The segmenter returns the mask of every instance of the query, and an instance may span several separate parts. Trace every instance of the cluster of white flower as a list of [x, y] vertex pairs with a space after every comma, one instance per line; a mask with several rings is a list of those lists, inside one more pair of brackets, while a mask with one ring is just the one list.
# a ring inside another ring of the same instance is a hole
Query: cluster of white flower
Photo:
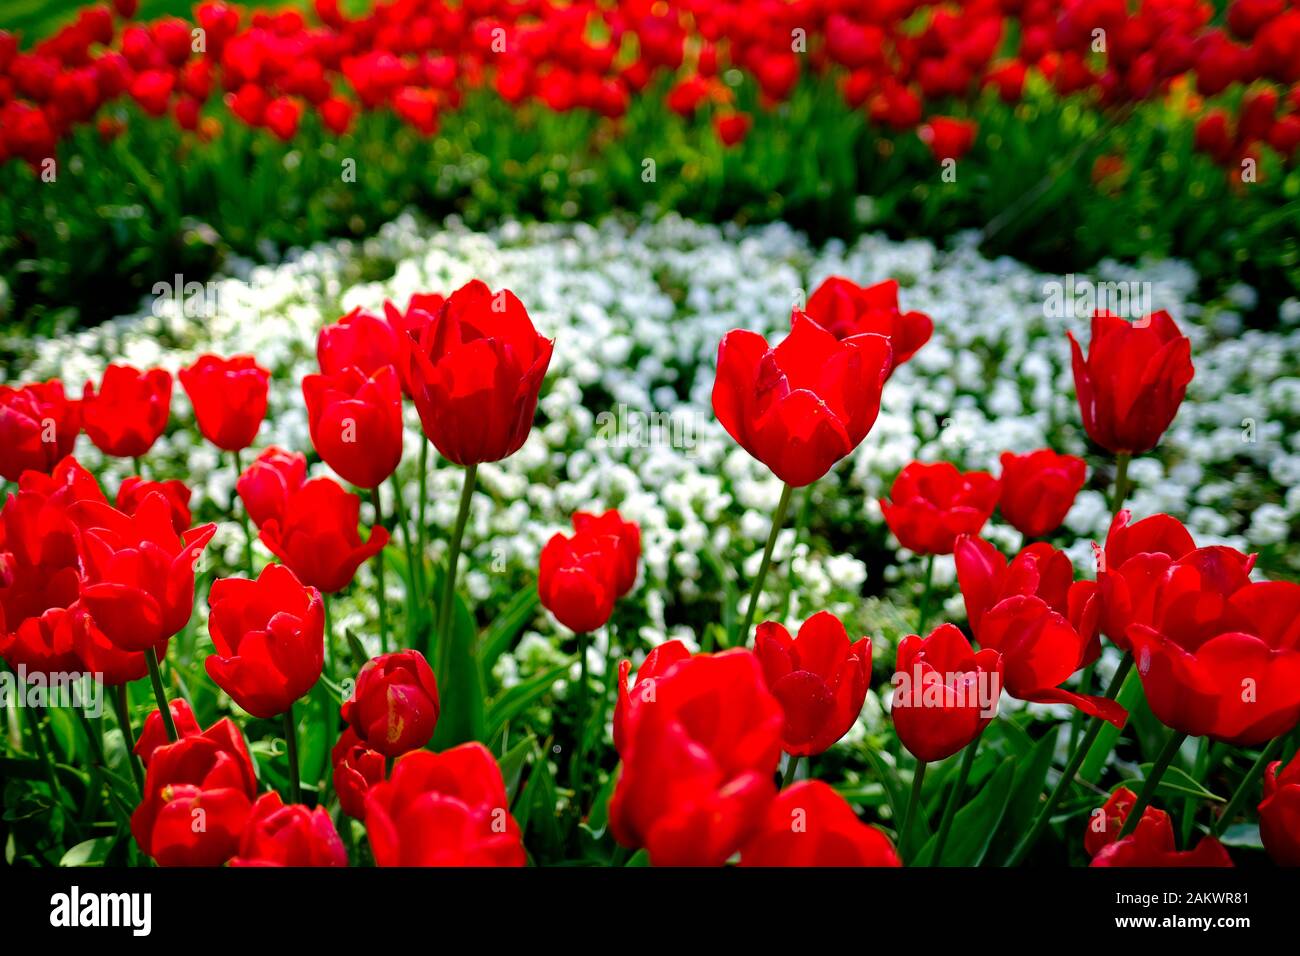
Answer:
[[[866, 284], [895, 276], [904, 308], [928, 312], [936, 323], [935, 338], [887, 384], [879, 422], [855, 454], [796, 500], [759, 613], [784, 614], [790, 627], [816, 610], [830, 609], [858, 633], [872, 634], [882, 661], [892, 656], [892, 639], [913, 626], [920, 565], [884, 529], [877, 500], [907, 461], [944, 459], [997, 473], [999, 453], [1044, 447], [1086, 455], [1071, 378], [1067, 329], [1087, 343], [1088, 320], [1047, 309], [1048, 277], [1010, 259], [986, 260], [964, 236], [950, 250], [873, 236], [816, 249], [799, 233], [779, 224], [750, 229], [698, 224], [673, 217], [635, 224], [613, 219], [597, 225], [506, 225], [490, 233], [473, 233], [452, 222], [434, 230], [409, 215], [390, 224], [369, 241], [320, 244], [274, 267], [235, 263], [231, 277], [215, 282], [212, 314], [188, 315], [176, 300], [61, 339], [4, 343], [0, 350], [8, 380], [59, 376], [74, 390], [113, 361], [177, 370], [203, 351], [252, 354], [275, 373], [269, 412], [257, 443], [311, 451], [299, 382], [313, 369], [317, 330], [354, 305], [373, 309], [422, 291], [449, 291], [476, 277], [519, 294], [540, 330], [557, 341], [536, 427], [521, 452], [483, 469], [467, 535], [466, 590], [487, 612], [533, 580], [540, 546], [578, 510], [617, 507], [644, 530], [643, 579], [592, 651], [591, 668], [601, 674], [613, 653], [636, 653], [673, 636], [697, 646], [728, 600], [739, 606], [757, 566], [782, 485], [727, 437], [712, 414], [710, 398], [717, 344], [726, 331], [740, 326], [778, 337], [787, 328], [791, 309], [832, 273]], [[1197, 376], [1159, 451], [1133, 462], [1130, 504], [1137, 516], [1166, 510], [1185, 520], [1198, 539], [1258, 549], [1269, 573], [1297, 574], [1300, 562], [1290, 544], [1300, 513], [1300, 328], [1242, 332], [1231, 301], [1210, 307], [1195, 302], [1196, 278], [1180, 263], [1104, 264], [1097, 271], [1109, 281], [1149, 283], [1154, 307], [1168, 310], [1192, 339]], [[177, 389], [172, 429], [150, 456], [159, 472], [183, 477], [195, 490], [195, 506], [220, 519], [232, 494], [234, 470], [192, 429], [190, 404]], [[1105, 535], [1110, 461], [1090, 457], [1097, 469], [1058, 538], [1085, 574], [1092, 570], [1090, 540]], [[558, 659], [556, 624], [542, 617], [495, 673], [506, 684]], [[430, 474], [432, 549], [454, 519], [461, 472], [440, 466]], [[408, 406], [408, 443], [399, 476], [408, 515], [417, 501], [418, 420]], [[131, 463], [104, 461], [84, 438], [78, 454], [112, 489]], [[962, 617], [950, 558], [934, 570], [951, 616]], [[227, 521], [214, 548], [237, 567], [241, 533]], [[993, 520], [985, 533], [1008, 551], [1020, 546], [1019, 533]], [[383, 281], [361, 281], [387, 263], [395, 268]]]

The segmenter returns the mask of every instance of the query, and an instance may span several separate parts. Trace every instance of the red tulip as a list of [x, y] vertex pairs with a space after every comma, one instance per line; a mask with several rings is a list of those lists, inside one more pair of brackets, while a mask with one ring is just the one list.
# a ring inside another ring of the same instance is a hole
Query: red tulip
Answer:
[[352, 103], [345, 99], [336, 96], [328, 98], [319, 104], [319, 109], [324, 126], [333, 134], [339, 136], [346, 134], [350, 128], [356, 111]]
[[806, 780], [785, 789], [772, 800], [760, 828], [744, 846], [741, 852], [740, 866], [785, 867], [901, 867], [901, 862], [890, 840], [879, 830], [860, 821], [850, 805], [828, 784], [820, 780]]
[[860, 714], [868, 687], [871, 668], [871, 641], [865, 638], [851, 643], [841, 622], [829, 612], [823, 611], [807, 618], [794, 640], [780, 623], [769, 621], [760, 623], [756, 631], [755, 652], [761, 663], [767, 686], [779, 702], [784, 713], [782, 736], [783, 749], [793, 756], [811, 756], [824, 752], [849, 730]]
[[541, 603], [565, 626], [577, 633], [593, 631], [603, 626], [608, 621], [614, 605], [619, 568], [618, 540], [611, 535], [581, 532], [570, 537], [557, 533], [544, 546], [539, 558], [538, 590]]
[[609, 806], [610, 827], [618, 843], [631, 848], [646, 847], [653, 865], [721, 865], [757, 831], [774, 794], [773, 776], [780, 756], [783, 716], [779, 702], [767, 691], [758, 659], [749, 651], [738, 649], [715, 655], [700, 655], [681, 661], [655, 680], [653, 695], [632, 694], [625, 714], [621, 773]]
[[889, 500], [880, 499], [883, 517], [903, 547], [920, 554], [952, 554], [957, 537], [963, 534], [978, 534], [992, 513], [999, 497], [999, 482], [986, 472], [961, 473], [949, 462], [926, 463], [912, 462], [900, 471], [892, 485]]
[[173, 527], [178, 534], [188, 530], [192, 522], [192, 515], [188, 506], [192, 492], [181, 480], [151, 481], [138, 476], [130, 476], [125, 478], [119, 488], [115, 501], [118, 510], [131, 515], [135, 514], [146, 497], [154, 493], [160, 493], [166, 498], [170, 507]]
[[626, 595], [632, 588], [636, 581], [641, 550], [640, 529], [636, 523], [624, 520], [616, 509], [611, 509], [599, 515], [583, 512], [575, 512], [572, 517], [573, 526], [577, 535], [591, 535], [613, 539], [616, 559], [614, 563], [614, 588], [617, 598]]
[[825, 475], [833, 465], [859, 445], [877, 419], [882, 388], [892, 366], [892, 350], [886, 337], [872, 334], [852, 335], [840, 341], [802, 312], [793, 313], [791, 333], [773, 349], [761, 335], [744, 330], [729, 331], [719, 345], [717, 371], [711, 398], [716, 416], [732, 438], [783, 481], [795, 487], [807, 485]]
[[49, 474], [58, 462], [71, 453], [81, 429], [81, 409], [79, 401], [67, 399], [60, 380], [16, 386], [0, 385], [0, 477], [15, 482], [28, 470]]
[[321, 675], [324, 651], [324, 603], [318, 590], [302, 586], [289, 568], [273, 564], [266, 566], [256, 580], [228, 578], [215, 581], [210, 588], [208, 629], [216, 651], [205, 659], [205, 667], [210, 678], [249, 714], [266, 719], [289, 711], [292, 704], [309, 692]]
[[752, 125], [752, 119], [748, 114], [740, 113], [731, 113], [715, 117], [714, 124], [715, 130], [719, 140], [724, 146], [733, 147], [745, 139]]
[[1127, 630], [1150, 708], [1161, 722], [1179, 731], [1245, 746], [1259, 744], [1290, 731], [1300, 720], [1300, 584], [1289, 582], [1250, 582], [1246, 576], [1247, 558], [1226, 548], [1197, 549], [1171, 564], [1142, 588], [1134, 590], [1134, 607], [1153, 607], [1152, 624], [1132, 623]]
[[266, 519], [260, 527], [260, 540], [297, 575], [300, 581], [325, 593], [337, 593], [351, 582], [359, 566], [379, 552], [388, 542], [389, 532], [380, 525], [372, 529], [368, 541], [362, 542], [357, 531], [361, 500], [328, 478], [317, 478], [308, 481], [287, 496], [282, 515]]
[[1300, 867], [1300, 754], [1296, 754], [1284, 769], [1280, 760], [1269, 764], [1263, 775], [1263, 800], [1258, 806], [1260, 835], [1265, 848], [1275, 863], [1282, 866]]
[[170, 411], [172, 379], [168, 372], [157, 368], [142, 373], [129, 366], [113, 364], [106, 369], [98, 394], [90, 383], [86, 383], [83, 395], [83, 419], [86, 432], [96, 446], [107, 455], [118, 457], [141, 457], [148, 451], [166, 427]]
[[402, 422], [400, 385], [395, 368], [382, 366], [369, 378], [354, 366], [334, 375], [307, 375], [302, 384], [313, 445], [324, 460], [344, 479], [359, 487], [375, 489], [394, 472], [402, 454]]
[[891, 713], [899, 740], [920, 762], [939, 761], [958, 752], [976, 739], [997, 713], [1002, 677], [1002, 660], [998, 651], [988, 647], [976, 652], [961, 631], [952, 624], [942, 624], [925, 639], [915, 635], [905, 636], [898, 645]]
[[1093, 858], [1091, 865], [1095, 867], [1232, 867], [1232, 861], [1222, 844], [1212, 836], [1204, 837], [1193, 850], [1180, 852], [1176, 850], [1174, 832], [1168, 814], [1151, 806], [1146, 808], [1140, 821], [1131, 833], [1122, 839], [1116, 839], [1137, 797], [1126, 788], [1120, 788], [1106, 801], [1102, 815], [1093, 817], [1085, 837], [1085, 847]]
[[907, 361], [928, 341], [933, 333], [933, 322], [929, 316], [917, 311], [901, 312], [898, 303], [898, 282], [892, 278], [863, 288], [842, 277], [832, 276], [823, 281], [808, 300], [807, 315], [840, 340], [864, 333], [883, 335], [889, 340], [892, 351], [891, 371]]
[[628, 679], [631, 668], [630, 660], [622, 660], [619, 665], [618, 691], [613, 718], [613, 738], [616, 750], [621, 753], [625, 747], [627, 712], [631, 705], [631, 693], [653, 700], [657, 678], [668, 672], [675, 664], [690, 657], [690, 653], [682, 642], [674, 639], [657, 646], [648, 653], [638, 670], [635, 682], [629, 691]]
[[424, 656], [419, 651], [407, 650], [378, 656], [365, 664], [358, 675], [353, 695], [341, 705], [341, 715], [365, 745], [389, 757], [395, 757], [425, 746], [432, 737], [440, 711], [439, 695], [435, 677]]
[[[166, 728], [159, 710], [155, 709], [148, 715], [132, 751], [147, 768], [153, 755], [157, 749], [170, 743]], [[179, 739], [203, 733], [188, 702], [180, 697], [168, 701], [168, 708]]]
[[225, 451], [239, 451], [251, 445], [266, 414], [269, 377], [271, 373], [259, 366], [251, 356], [238, 356], [226, 359], [205, 353], [190, 366], [180, 371], [178, 377], [193, 406], [199, 430], [208, 441]]
[[263, 115], [263, 121], [267, 128], [279, 139], [284, 142], [292, 140], [297, 131], [302, 113], [302, 107], [300, 103], [289, 97], [280, 96], [273, 99], [267, 103]]
[[973, 145], [978, 127], [974, 121], [956, 119], [948, 117], [936, 116], [918, 129], [918, 135], [921, 140], [930, 150], [936, 161], [953, 160], [960, 159]]
[[1075, 456], [1061, 455], [1050, 449], [1043, 449], [1022, 455], [1005, 452], [1001, 457], [1000, 496], [998, 506], [1004, 517], [1026, 537], [1041, 537], [1057, 529], [1061, 524], [1086, 480], [1086, 466], [1083, 460]]
[[397, 761], [390, 780], [376, 784], [367, 795], [365, 822], [377, 866], [523, 866], [527, 862], [519, 828], [509, 811], [509, 801], [500, 769], [488, 751], [480, 743], [466, 743], [439, 754], [416, 750]]
[[553, 342], [537, 333], [522, 303], [507, 289], [495, 293], [476, 279], [450, 295], [433, 321], [424, 328], [419, 345], [408, 350], [408, 377], [425, 434], [445, 458], [457, 464], [466, 465], [502, 460], [521, 448], [531, 428], [541, 385], [552, 354]]
[[193, 605], [195, 570], [200, 554], [217, 529], [210, 523], [177, 535], [172, 523], [171, 506], [162, 493], [148, 494], [131, 516], [94, 500], [74, 503], [68, 511], [81, 530], [85, 582], [82, 588], [82, 602], [110, 642], [124, 651], [141, 651], [157, 647], [182, 630], [189, 621]]
[[1194, 374], [1190, 356], [1190, 341], [1180, 333], [1167, 312], [1157, 311], [1134, 324], [1105, 312], [1094, 314], [1089, 352], [1086, 360], [1073, 334], [1069, 333], [1072, 349], [1074, 378], [1085, 431], [1095, 443], [1113, 453], [1139, 454], [1153, 448], [1172, 421]]
[[227, 717], [206, 731], [157, 748], [148, 764], [142, 802], [131, 817], [131, 830], [141, 850], [162, 866], [220, 866], [229, 860], [237, 851], [257, 791], [252, 763], [240, 732]]
[[390, 301], [384, 301], [384, 318], [396, 333], [398, 346], [396, 366], [404, 395], [412, 398], [414, 393], [409, 377], [411, 352], [425, 334], [425, 329], [432, 324], [447, 299], [439, 293], [417, 293], [410, 297], [405, 311], [401, 311]]
[[350, 726], [345, 728], [331, 753], [332, 781], [342, 811], [357, 819], [365, 820], [365, 798], [371, 787], [385, 779], [386, 759], [383, 754], [368, 747]]
[[336, 323], [322, 329], [317, 340], [317, 356], [322, 375], [336, 376], [355, 366], [368, 378], [387, 366], [397, 367], [400, 355], [398, 337], [394, 328], [383, 319], [358, 307], [339, 319]]
[[322, 806], [311, 809], [302, 805], [284, 805], [278, 793], [268, 792], [259, 797], [252, 807], [239, 844], [238, 855], [229, 862], [233, 866], [343, 867], [348, 865], [346, 850], [326, 810]]
[[238, 478], [236, 489], [250, 518], [259, 528], [272, 519], [283, 520], [289, 497], [302, 487], [306, 479], [307, 462], [304, 455], [272, 446], [263, 451]]
[[62, 508], [37, 492], [25, 490], [9, 495], [0, 515], [0, 656], [13, 668], [21, 666], [39, 673], [82, 671], [84, 666], [88, 624], [81, 610], [77, 528]]
[[26, 471], [19, 481], [19, 491], [30, 492], [63, 509], [75, 501], [90, 500], [108, 503], [106, 498], [96, 479], [71, 455], [56, 464], [51, 474], [34, 471]]

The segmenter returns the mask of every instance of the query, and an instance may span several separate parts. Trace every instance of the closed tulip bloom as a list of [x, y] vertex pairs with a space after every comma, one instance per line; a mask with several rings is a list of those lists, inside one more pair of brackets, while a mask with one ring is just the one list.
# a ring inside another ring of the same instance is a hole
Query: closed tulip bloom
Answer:
[[[132, 752], [138, 756], [146, 768], [157, 749], [170, 743], [160, 712], [156, 708], [147, 717]], [[188, 702], [183, 697], [169, 700], [168, 707], [179, 739], [201, 734], [202, 730], [199, 725]]]
[[180, 480], [151, 481], [138, 476], [130, 476], [125, 478], [119, 488], [115, 501], [117, 509], [128, 514], [134, 514], [147, 496], [153, 493], [160, 493], [167, 499], [171, 512], [173, 526], [177, 533], [182, 533], [191, 527], [192, 515], [189, 507], [192, 491]]
[[1128, 788], [1120, 788], [1108, 799], [1100, 814], [1092, 816], [1085, 837], [1085, 848], [1093, 858], [1092, 867], [1138, 867], [1161, 868], [1186, 867], [1232, 867], [1233, 863], [1226, 850], [1216, 838], [1209, 836], [1202, 838], [1193, 850], [1178, 852], [1171, 820], [1164, 811], [1148, 806], [1134, 830], [1123, 839], [1116, 839], [1137, 797]]
[[[221, 866], [236, 853], [256, 795], [256, 782], [252, 762], [239, 730], [227, 717], [206, 731], [157, 748], [148, 763], [142, 801], [131, 817], [131, 831], [141, 850], [162, 866]], [[200, 810], [203, 827], [194, 825]]]
[[841, 341], [802, 312], [793, 313], [791, 333], [773, 349], [761, 335], [745, 330], [728, 331], [720, 344], [711, 402], [719, 421], [735, 441], [788, 485], [799, 487], [816, 481], [859, 445], [874, 424], [879, 412], [881, 391], [892, 366], [892, 351], [887, 337], [871, 334], [851, 335]]
[[657, 678], [669, 671], [677, 663], [690, 657], [690, 652], [682, 642], [674, 639], [659, 645], [649, 652], [638, 670], [634, 684], [629, 688], [628, 679], [632, 663], [628, 660], [622, 660], [619, 665], [619, 675], [613, 722], [613, 738], [616, 750], [621, 753], [624, 747], [627, 715], [633, 693], [653, 700]]
[[321, 374], [328, 376], [337, 375], [352, 367], [358, 368], [367, 379], [384, 367], [396, 367], [400, 356], [398, 337], [394, 328], [383, 319], [358, 307], [354, 309], [335, 323], [322, 329], [317, 339], [317, 356]]
[[215, 581], [210, 588], [208, 629], [216, 650], [204, 662], [209, 677], [241, 707], [255, 717], [270, 718], [288, 711], [294, 702], [309, 692], [321, 675], [324, 652], [324, 604], [318, 589], [302, 586], [289, 568], [273, 563], [265, 567], [257, 579], [228, 578]]
[[180, 371], [178, 377], [193, 406], [199, 430], [208, 441], [225, 451], [239, 451], [251, 445], [266, 414], [270, 372], [259, 366], [252, 356], [236, 356], [228, 359], [205, 353], [190, 366]]
[[892, 278], [863, 288], [843, 277], [833, 276], [823, 281], [808, 300], [806, 310], [808, 316], [840, 340], [859, 334], [871, 333], [885, 336], [890, 342], [892, 355], [890, 372], [909, 360], [933, 335], [933, 321], [929, 316], [918, 311], [901, 312], [898, 302], [898, 282]]
[[1087, 358], [1070, 332], [1076, 390], [1085, 430], [1095, 443], [1113, 453], [1139, 454], [1154, 448], [1171, 422], [1194, 375], [1188, 339], [1181, 334], [1167, 312], [1161, 310], [1132, 323], [1107, 313], [1095, 313]]
[[518, 825], [509, 812], [509, 801], [501, 771], [489, 751], [479, 743], [466, 743], [439, 754], [421, 750], [404, 756], [396, 764], [390, 779], [373, 787], [367, 796], [365, 822], [377, 866], [525, 866], [527, 859]]
[[999, 482], [988, 473], [979, 471], [963, 473], [949, 462], [926, 463], [912, 462], [901, 470], [891, 486], [890, 498], [879, 501], [885, 521], [902, 546], [918, 554], [951, 554], [959, 534], [978, 534], [990, 516], [999, 499]]
[[263, 451], [245, 470], [237, 480], [236, 489], [249, 516], [259, 528], [273, 518], [282, 520], [289, 496], [300, 488], [306, 480], [307, 463], [305, 456], [297, 452], [291, 452], [272, 446]]
[[361, 488], [376, 488], [392, 474], [401, 459], [403, 435], [400, 384], [394, 367], [384, 365], [368, 378], [355, 366], [333, 375], [307, 375], [302, 384], [313, 445], [324, 461], [344, 479]]
[[147, 453], [167, 426], [172, 388], [172, 376], [160, 368], [142, 373], [129, 366], [113, 364], [106, 369], [98, 393], [89, 382], [85, 384], [82, 406], [84, 427], [92, 442], [105, 454], [116, 457], [139, 457]]
[[770, 621], [761, 623], [756, 630], [755, 652], [761, 663], [768, 688], [780, 703], [784, 714], [782, 734], [783, 749], [793, 756], [811, 756], [824, 752], [847, 732], [861, 712], [869, 682], [871, 667], [871, 643], [866, 637], [851, 643], [842, 624], [831, 612], [822, 611], [807, 619], [793, 639], [781, 624]]
[[1155, 609], [1151, 624], [1132, 623], [1127, 630], [1149, 705], [1156, 717], [1170, 728], [1195, 736], [1204, 736], [1241, 746], [1258, 745], [1293, 729], [1300, 720], [1300, 584], [1285, 581], [1249, 582], [1240, 555], [1226, 548], [1199, 549], [1173, 563], [1134, 600], [1140, 606], [1149, 602]]
[[62, 508], [33, 491], [9, 495], [0, 514], [0, 656], [12, 667], [25, 666], [28, 670], [41, 673], [83, 670], [87, 623], [79, 616], [80, 580], [77, 528]]
[[131, 516], [96, 501], [76, 502], [68, 511], [81, 530], [82, 554], [85, 575], [82, 590], [82, 602], [108, 640], [124, 651], [142, 651], [157, 647], [185, 628], [193, 609], [195, 567], [199, 556], [217, 528], [211, 523], [178, 534], [173, 526], [171, 506], [163, 494], [156, 492], [147, 495]]
[[368, 747], [350, 726], [345, 728], [331, 752], [332, 782], [342, 810], [349, 815], [362, 821], [365, 817], [365, 798], [371, 787], [385, 779], [386, 759], [383, 754]]
[[434, 674], [420, 651], [408, 650], [378, 656], [365, 663], [358, 675], [352, 696], [342, 704], [341, 715], [365, 745], [389, 757], [395, 757], [425, 746], [432, 738], [440, 710], [439, 694]]
[[71, 453], [81, 429], [81, 409], [79, 401], [67, 399], [61, 381], [53, 381], [17, 386], [0, 385], [0, 477], [16, 483], [27, 470], [49, 474], [61, 460]]
[[270, 517], [260, 527], [260, 541], [292, 570], [301, 582], [327, 593], [336, 593], [351, 583], [358, 567], [381, 550], [389, 540], [388, 531], [381, 526], [374, 526], [367, 541], [362, 543], [358, 530], [360, 499], [327, 477], [309, 480], [288, 496], [282, 517]]
[[915, 635], [905, 636], [898, 645], [891, 714], [899, 740], [919, 761], [930, 762], [944, 759], [959, 751], [975, 740], [996, 714], [1001, 687], [1002, 663], [999, 652], [991, 648], [975, 651], [960, 629], [951, 624], [942, 624], [925, 639]]
[[617, 542], [610, 536], [576, 532], [571, 538], [557, 533], [544, 546], [539, 559], [538, 590], [541, 603], [565, 626], [577, 633], [593, 631], [603, 626], [611, 615], [616, 595], [615, 584], [618, 572]]
[[323, 807], [309, 808], [303, 805], [284, 805], [278, 793], [269, 792], [260, 796], [253, 805], [239, 843], [238, 855], [229, 862], [233, 866], [343, 867], [348, 865], [347, 853], [328, 813]]
[[741, 852], [740, 865], [748, 867], [898, 867], [902, 865], [896, 850], [883, 832], [860, 821], [850, 805], [830, 785], [820, 780], [805, 780], [785, 789], [771, 801], [760, 828], [747, 842]]
[[571, 519], [576, 533], [607, 537], [613, 539], [615, 545], [614, 584], [616, 597], [622, 597], [631, 590], [636, 581], [641, 553], [641, 540], [640, 529], [636, 523], [624, 520], [617, 510], [611, 509], [599, 515], [583, 512], [575, 512]]
[[418, 293], [411, 296], [404, 312], [389, 300], [384, 302], [385, 321], [396, 331], [398, 345], [396, 365], [404, 396], [413, 397], [414, 393], [410, 378], [411, 352], [423, 338], [425, 329], [433, 323], [440, 312], [446, 298], [438, 293]]
[[1086, 479], [1086, 464], [1078, 457], [1058, 454], [1050, 449], [1044, 449], [1019, 456], [1008, 451], [1001, 456], [1000, 496], [998, 506], [1003, 516], [1026, 537], [1041, 537], [1059, 528]]
[[509, 290], [493, 291], [476, 279], [449, 296], [434, 321], [424, 328], [420, 342], [408, 353], [408, 377], [424, 432], [445, 459], [461, 465], [498, 461], [511, 455], [523, 445], [531, 428], [542, 382], [552, 356], [553, 342], [538, 334], [523, 304]]
[[1283, 769], [1281, 761], [1275, 761], [1268, 765], [1263, 776], [1263, 800], [1258, 806], [1260, 835], [1265, 848], [1274, 862], [1281, 866], [1300, 867], [1300, 752]]
[[653, 695], [632, 694], [625, 716], [621, 773], [609, 806], [610, 826], [617, 842], [628, 848], [645, 848], [655, 866], [719, 866], [734, 853], [759, 829], [775, 790], [773, 778], [780, 755], [783, 718], [780, 704], [767, 689], [758, 659], [748, 650], [737, 649], [714, 655], [699, 655], [678, 663], [655, 680]]

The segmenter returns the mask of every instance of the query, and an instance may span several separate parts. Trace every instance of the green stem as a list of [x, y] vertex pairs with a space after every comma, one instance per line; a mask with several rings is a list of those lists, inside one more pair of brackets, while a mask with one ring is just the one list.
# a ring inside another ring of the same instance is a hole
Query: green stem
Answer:
[[788, 484], [785, 484], [777, 507], [758, 573], [752, 585], [745, 617], [737, 646], [744, 646], [748, 644], [750, 632], [756, 614], [758, 601], [764, 582], [769, 570], [776, 541], [784, 522], [794, 488]]
[[[381, 652], [386, 653], [390, 651], [386, 599], [384, 550], [380, 549], [375, 556], [377, 577], [377, 595]], [[379, 490], [376, 486], [370, 490], [372, 503], [375, 513], [374, 527], [381, 527], [383, 520]]]
[[[1105, 723], [1101, 717], [1094, 717], [1082, 739], [1074, 749], [1060, 778], [1041, 809], [1034, 823], [1007, 860], [1007, 866], [1015, 866], [1022, 862], [1041, 836], [1058, 804], [1073, 783], [1075, 777]], [[1118, 694], [1135, 661], [1131, 653], [1126, 653], [1105, 691], [1104, 697], [1113, 700]]]
[[145, 477], [141, 459], [137, 456], [133, 456], [132, 458], [134, 473], [141, 478]]
[[293, 707], [292, 702], [283, 715], [283, 729], [286, 741], [287, 758], [289, 773], [291, 802], [296, 804], [301, 802], [301, 787], [296, 735], [296, 724], [293, 713]]
[[416, 533], [416, 553], [418, 560], [418, 574], [416, 580], [422, 595], [424, 592], [424, 582], [426, 534], [426, 518], [428, 490], [428, 454], [430, 443], [426, 437], [422, 439], [419, 458], [419, 496]]
[[113, 700], [116, 715], [126, 748], [126, 759], [138, 789], [143, 794], [144, 786], [143, 775], [139, 759], [134, 752], [135, 740], [129, 717], [129, 706], [127, 684], [123, 682], [114, 689]]
[[948, 798], [937, 835], [934, 851], [929, 864], [936, 867], [942, 865], [942, 855], [961, 795], [968, 780], [981, 737], [977, 736], [964, 750], [958, 777]]
[[1221, 835], [1253, 790], [1255, 785], [1260, 779], [1268, 764], [1274, 759], [1284, 743], [1285, 734], [1272, 739], [1249, 769], [1213, 827], [1214, 836]]
[[457, 571], [463, 536], [468, 517], [477, 474], [477, 464], [466, 466], [458, 512], [449, 545], [448, 559], [444, 577], [442, 597], [438, 609], [438, 661], [444, 665], [438, 668], [437, 673], [445, 678], [450, 644], [450, 632]]
[[154, 694], [167, 735], [169, 741], [174, 743], [179, 739], [170, 711], [163, 684], [158, 656], [155, 648], [151, 647], [144, 651], [148, 665], [150, 678]]
[[580, 674], [576, 694], [575, 723], [575, 742], [570, 768], [570, 775], [573, 782], [574, 802], [580, 813], [583, 805], [582, 798], [585, 752], [586, 728], [589, 717], [589, 697], [587, 655], [589, 636], [586, 632], [578, 632], [576, 636], [580, 668]]
[[1122, 839], [1132, 832], [1140, 820], [1145, 810], [1154, 797], [1160, 780], [1188, 735], [1182, 732], [1174, 731], [1170, 735], [1152, 767], [1146, 779], [1135, 803], [1130, 810], [1116, 839]]
[[786, 789], [794, 781], [797, 769], [801, 758], [794, 755], [787, 755], [787, 762], [781, 785], [782, 790]]
[[[1186, 847], [1191, 837], [1194, 827], [1199, 801], [1194, 797], [1188, 797], [1183, 802], [1180, 831], [1181, 835], [1180, 845]], [[1209, 761], [1210, 741], [1208, 737], [1201, 737], [1198, 743], [1192, 778], [1199, 781], [1205, 780]]]
[[913, 776], [912, 785], [906, 812], [899, 833], [898, 845], [900, 853], [905, 852], [904, 848], [908, 845], [910, 830], [916, 816], [920, 809], [922, 786], [928, 764], [924, 761], [918, 761]]
[[1123, 507], [1129, 489], [1127, 477], [1129, 463], [1131, 457], [1129, 453], [1121, 452], [1116, 455], [1116, 472], [1112, 495], [1112, 517], [1116, 516]]
[[[246, 571], [250, 579], [254, 577], [253, 548], [253, 534], [247, 508], [239, 507], [239, 520], [242, 526], [244, 534], [244, 561]], [[235, 471], [236, 483], [242, 473], [242, 455], [240, 451], [233, 451], [231, 454]], [[232, 518], [235, 514], [238, 497], [237, 491], [231, 490], [230, 510]]]
[[34, 742], [38, 759], [46, 771], [47, 779], [51, 792], [51, 800], [60, 805], [65, 805], [64, 792], [58, 778], [52, 755], [45, 742], [40, 725], [40, 712], [39, 708], [25, 706], [19, 708], [23, 713], [28, 725], [31, 736]]
[[413, 638], [416, 621], [416, 610], [421, 590], [419, 584], [419, 571], [414, 548], [413, 536], [403, 498], [401, 485], [395, 472], [392, 478], [396, 522], [401, 530], [404, 552], [407, 563], [407, 577], [405, 581], [407, 629], [407, 646], [414, 646]]
[[926, 626], [928, 622], [931, 596], [935, 555], [931, 554], [927, 559], [923, 591], [919, 606], [917, 635], [923, 637], [927, 636]]

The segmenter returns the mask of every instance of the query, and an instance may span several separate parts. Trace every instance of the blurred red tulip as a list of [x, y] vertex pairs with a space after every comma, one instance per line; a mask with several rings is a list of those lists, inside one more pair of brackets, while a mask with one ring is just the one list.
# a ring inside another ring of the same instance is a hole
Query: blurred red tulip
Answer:
[[0, 477], [12, 482], [17, 482], [25, 471], [32, 470], [49, 474], [58, 463], [72, 452], [81, 428], [81, 407], [79, 401], [66, 398], [62, 383], [56, 379], [46, 382], [16, 386], [0, 385]]
[[127, 458], [140, 457], [147, 453], [166, 427], [170, 413], [172, 378], [165, 370], [155, 369], [142, 373], [129, 366], [112, 364], [105, 371], [98, 393], [89, 382], [85, 384], [82, 406], [84, 425], [87, 434], [95, 445], [108, 456]]

